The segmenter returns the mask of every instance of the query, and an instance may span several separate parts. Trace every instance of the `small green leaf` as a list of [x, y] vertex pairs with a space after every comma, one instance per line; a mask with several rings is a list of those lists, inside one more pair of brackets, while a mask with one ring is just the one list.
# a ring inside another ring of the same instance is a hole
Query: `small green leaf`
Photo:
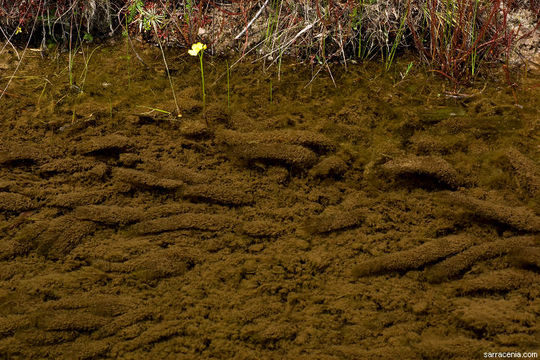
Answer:
[[93, 37], [90, 33], [85, 33], [83, 37], [83, 40], [87, 42], [93, 42], [94, 38]]

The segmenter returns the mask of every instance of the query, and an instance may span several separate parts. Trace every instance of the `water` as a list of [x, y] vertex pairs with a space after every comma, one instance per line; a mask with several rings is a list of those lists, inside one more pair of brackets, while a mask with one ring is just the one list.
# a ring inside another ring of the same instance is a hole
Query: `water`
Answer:
[[[206, 104], [202, 102], [199, 61], [185, 53], [167, 53], [181, 117], [178, 113], [158, 48], [137, 47], [148, 69], [120, 42], [85, 51], [76, 54], [71, 85], [66, 52], [46, 58], [29, 51], [1, 102], [0, 177], [0, 354], [25, 358], [90, 356], [163, 358], [176, 356], [230, 358], [386, 358], [390, 355], [431, 358], [480, 356], [485, 350], [531, 349], [535, 342], [535, 322], [540, 294], [537, 259], [540, 205], [539, 74], [527, 74], [515, 91], [497, 81], [457, 89], [416, 65], [406, 77], [401, 77], [411, 59], [400, 61], [390, 73], [382, 73], [382, 64], [348, 64], [347, 72], [340, 64], [318, 72], [318, 65], [284, 62], [281, 68], [247, 59], [231, 68], [229, 109], [225, 61], [205, 56]], [[2, 88], [16, 65], [12, 57], [2, 55]]]

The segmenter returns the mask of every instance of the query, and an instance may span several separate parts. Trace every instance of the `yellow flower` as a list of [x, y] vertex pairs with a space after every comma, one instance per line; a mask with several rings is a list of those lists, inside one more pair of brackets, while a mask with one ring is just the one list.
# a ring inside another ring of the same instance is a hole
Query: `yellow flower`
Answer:
[[15, 35], [17, 35], [21, 33], [22, 31], [21, 27], [19, 26], [18, 26], [15, 32]]
[[192, 56], [197, 56], [200, 51], [203, 50], [207, 49], [207, 45], [200, 42], [199, 42], [192, 45], [192, 49], [188, 50], [188, 53]]

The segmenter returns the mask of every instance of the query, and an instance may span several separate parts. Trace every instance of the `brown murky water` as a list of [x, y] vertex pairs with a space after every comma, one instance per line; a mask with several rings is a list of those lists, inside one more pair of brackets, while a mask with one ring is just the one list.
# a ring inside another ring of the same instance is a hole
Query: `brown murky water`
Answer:
[[[377, 63], [332, 69], [337, 88], [324, 70], [310, 85], [311, 67], [283, 63], [279, 81], [276, 66], [265, 72], [263, 64], [246, 61], [231, 70], [229, 110], [224, 62], [205, 57], [207, 104], [203, 112], [198, 61], [184, 54], [168, 55], [182, 118], [165, 114], [176, 109], [158, 49], [139, 50], [150, 69], [145, 69], [119, 45], [98, 47], [90, 59], [86, 79], [81, 54], [76, 55], [71, 89], [65, 55], [47, 60], [30, 51], [0, 105], [0, 358], [17, 359], [204, 359], [460, 359], [483, 358], [484, 351], [538, 351], [540, 303], [540, 138], [540, 75], [529, 74], [516, 93], [518, 107], [508, 87], [490, 83], [485, 89], [463, 89], [459, 99], [445, 94], [445, 83], [416, 67], [402, 82], [398, 63], [395, 73], [382, 75]], [[2, 89], [15, 65], [12, 55], [3, 54]]]

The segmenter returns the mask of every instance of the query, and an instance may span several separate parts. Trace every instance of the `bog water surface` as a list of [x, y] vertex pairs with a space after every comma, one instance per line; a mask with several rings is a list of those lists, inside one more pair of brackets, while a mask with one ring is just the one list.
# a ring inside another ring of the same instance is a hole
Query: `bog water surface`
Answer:
[[537, 346], [540, 309], [540, 171], [540, 101], [539, 74], [528, 74], [515, 90], [496, 82], [458, 89], [417, 66], [405, 77], [406, 61], [384, 75], [379, 64], [351, 64], [329, 68], [284, 62], [279, 66], [246, 60], [231, 67], [228, 89], [225, 62], [205, 55], [206, 104], [202, 102], [199, 61], [183, 53], [166, 54], [180, 114], [158, 48], [137, 48], [145, 66], [122, 43], [77, 51], [70, 71], [66, 52], [44, 58], [30, 50], [12, 79], [18, 60], [6, 51], [0, 58], [2, 88], [11, 81], [0, 102], [0, 358], [261, 359], [419, 359], [482, 358], [487, 351], [531, 351]]

